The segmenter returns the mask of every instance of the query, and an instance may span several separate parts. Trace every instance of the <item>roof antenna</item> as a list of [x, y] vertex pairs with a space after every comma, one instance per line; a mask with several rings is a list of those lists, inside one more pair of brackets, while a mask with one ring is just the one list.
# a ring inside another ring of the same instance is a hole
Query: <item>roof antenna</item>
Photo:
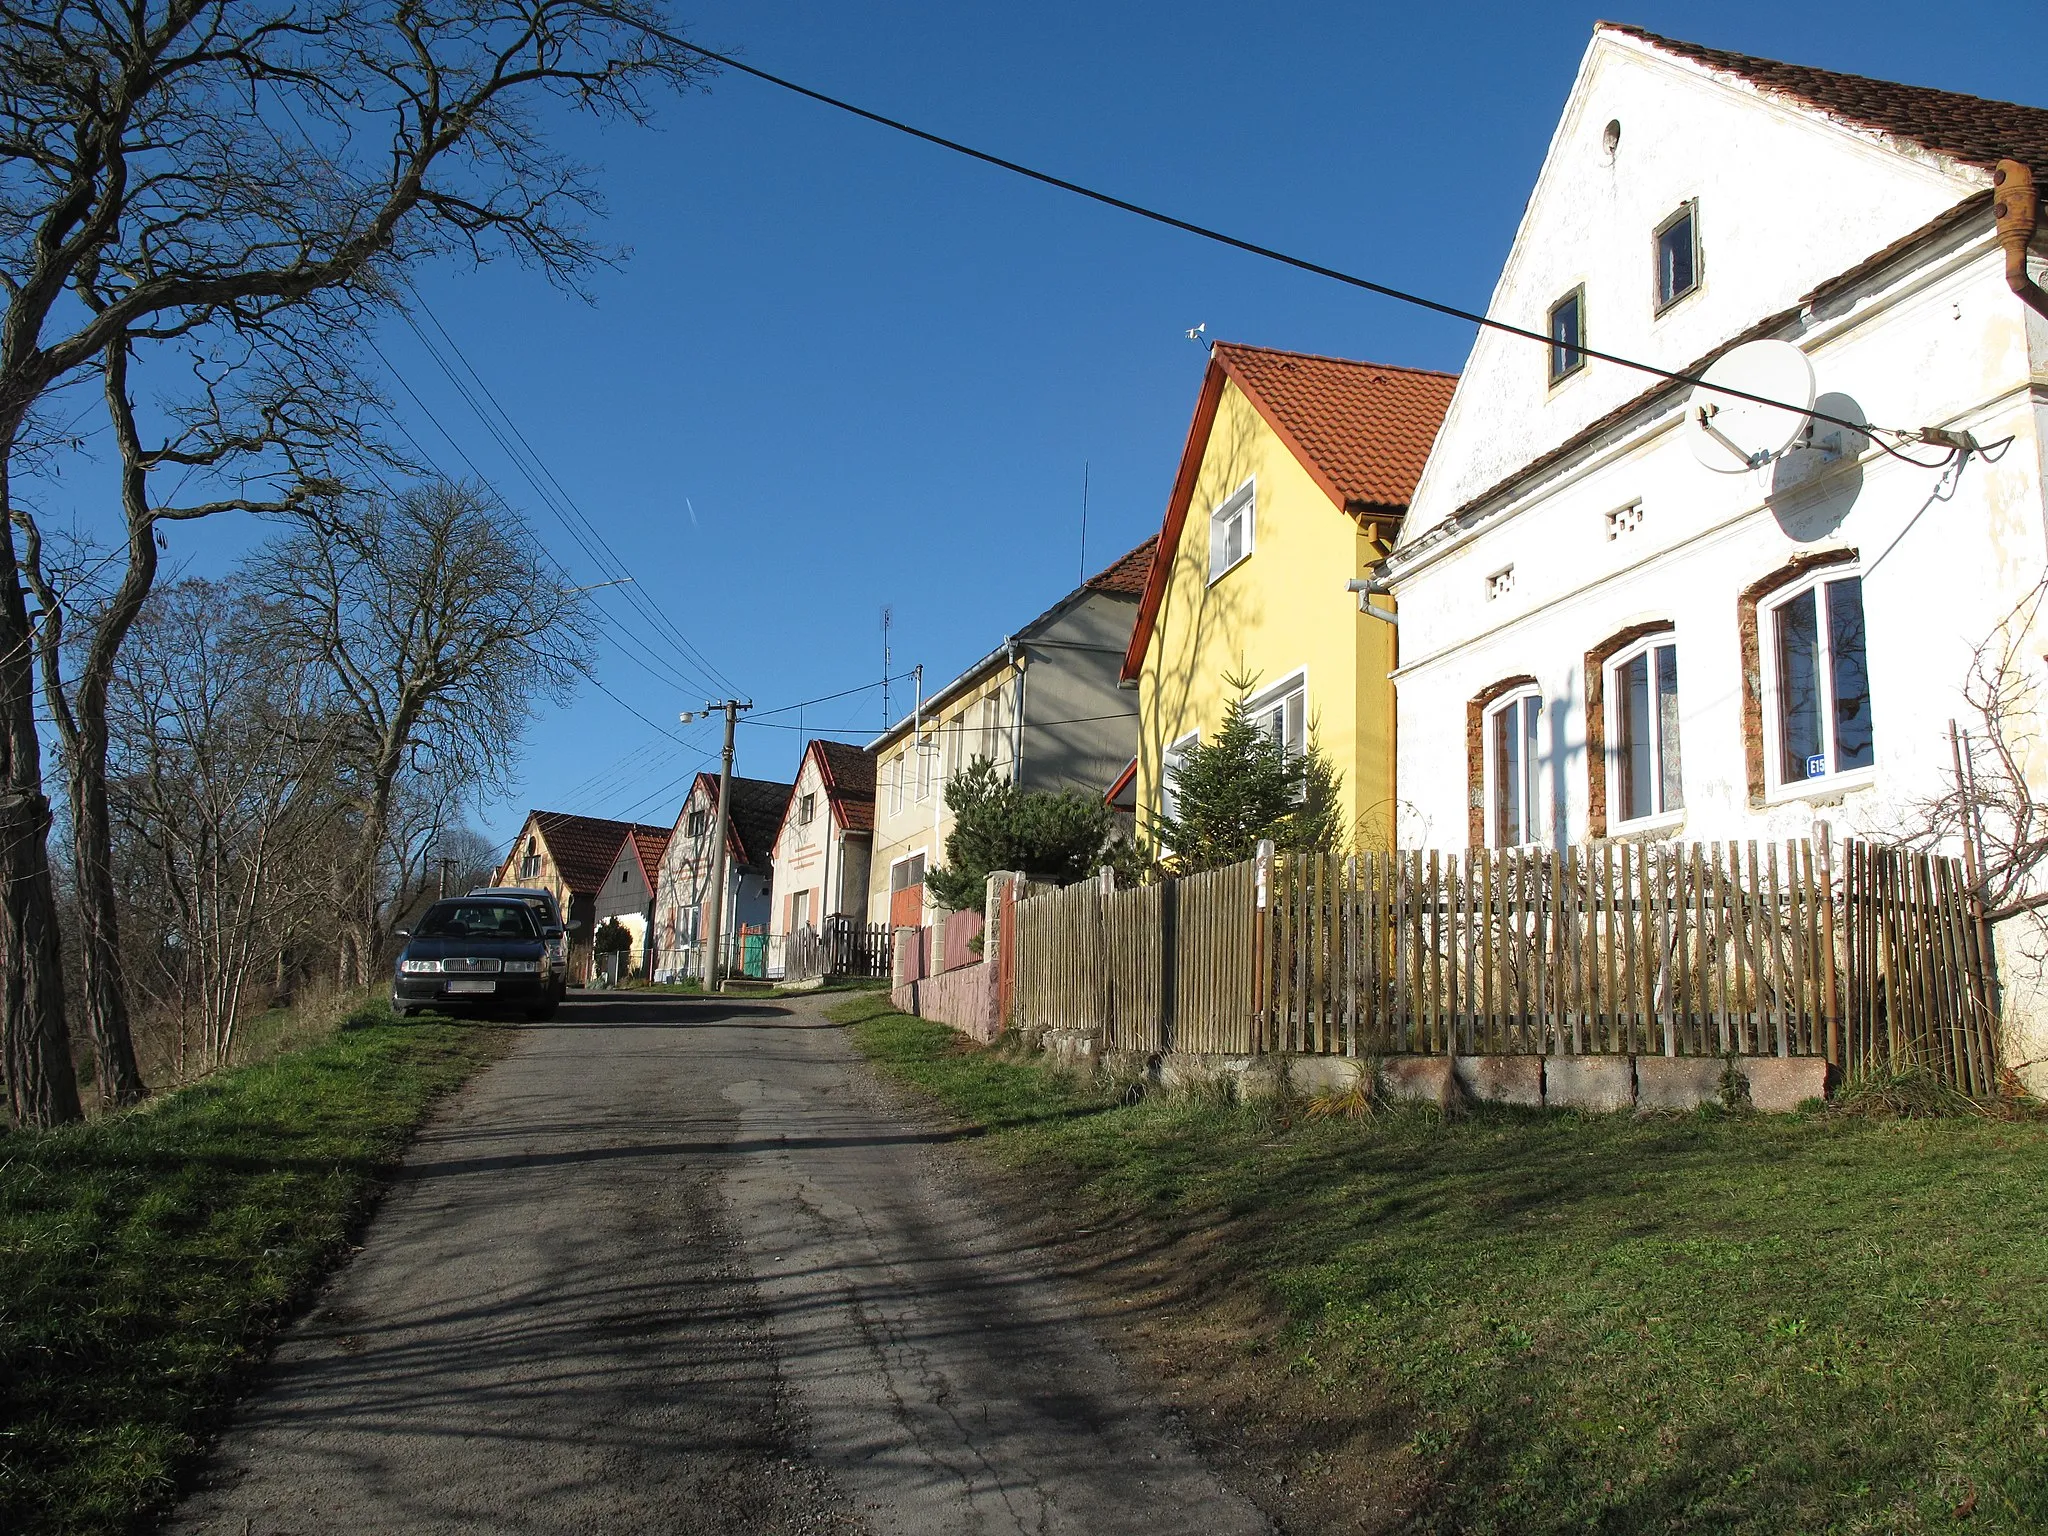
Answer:
[[1086, 553], [1086, 543], [1089, 489], [1089, 462], [1084, 460], [1083, 498], [1081, 512], [1080, 571], [1079, 582], [1085, 586], [1088, 575]]
[[892, 723], [889, 688], [891, 669], [890, 631], [893, 618], [892, 608], [885, 604], [881, 610], [882, 652], [883, 667], [882, 680], [882, 729], [886, 732]]

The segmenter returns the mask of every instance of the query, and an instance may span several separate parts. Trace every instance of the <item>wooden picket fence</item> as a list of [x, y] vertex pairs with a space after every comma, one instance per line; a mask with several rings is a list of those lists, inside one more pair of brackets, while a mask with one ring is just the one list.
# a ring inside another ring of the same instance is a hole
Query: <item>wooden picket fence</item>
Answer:
[[1957, 861], [1848, 841], [1838, 878], [1830, 842], [1602, 845], [1566, 850], [1407, 851], [1352, 857], [1279, 855], [1180, 880], [1107, 893], [1095, 881], [1016, 902], [1009, 1015], [1025, 1027], [1101, 1031], [1106, 1050], [1377, 1055], [1404, 1053], [1823, 1056], [1849, 1070], [1890, 1062], [1926, 1065], [1968, 1093], [1989, 1092], [1995, 1071], [1990, 969], [1982, 927]]

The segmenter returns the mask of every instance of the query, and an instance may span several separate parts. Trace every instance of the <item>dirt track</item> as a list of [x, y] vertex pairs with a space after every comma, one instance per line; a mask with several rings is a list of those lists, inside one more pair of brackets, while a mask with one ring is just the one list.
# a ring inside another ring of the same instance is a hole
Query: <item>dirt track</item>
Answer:
[[475, 1083], [421, 1138], [357, 1257], [288, 1339], [172, 1530], [259, 1535], [333, 1530], [563, 1532], [1257, 1532], [1268, 1523], [1204, 1466], [1175, 1422], [1132, 1389], [1030, 1249], [992, 1220], [954, 1172], [945, 1137], [893, 1108], [815, 1004], [576, 1000]]

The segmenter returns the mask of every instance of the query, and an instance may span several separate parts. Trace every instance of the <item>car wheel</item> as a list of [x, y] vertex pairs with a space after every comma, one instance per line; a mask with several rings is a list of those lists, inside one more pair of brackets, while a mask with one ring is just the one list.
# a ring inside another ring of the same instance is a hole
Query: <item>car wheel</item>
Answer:
[[391, 1011], [394, 1017], [402, 1020], [411, 1018], [419, 1012], [418, 1008], [400, 1004], [394, 1001], [391, 1006]]
[[528, 1010], [526, 1017], [532, 1021], [545, 1021], [554, 1017], [557, 1011], [557, 1004], [551, 1000]]

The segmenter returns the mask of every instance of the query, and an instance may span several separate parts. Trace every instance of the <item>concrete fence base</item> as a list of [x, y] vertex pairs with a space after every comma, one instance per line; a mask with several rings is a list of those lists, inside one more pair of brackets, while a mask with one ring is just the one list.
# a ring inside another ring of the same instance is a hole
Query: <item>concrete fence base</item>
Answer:
[[[1565, 1055], [1390, 1056], [1376, 1061], [1316, 1055], [1227, 1055], [1169, 1052], [1154, 1056], [1105, 1051], [1099, 1034], [1087, 1031], [1049, 1031], [1037, 1039], [1040, 1049], [1062, 1067], [1151, 1082], [1168, 1091], [1220, 1092], [1242, 1103], [1284, 1096], [1336, 1096], [1349, 1092], [1376, 1066], [1382, 1090], [1394, 1101], [1447, 1105], [1463, 1100], [1600, 1113], [1693, 1109], [1722, 1099], [1727, 1065], [1724, 1059]], [[1736, 1057], [1735, 1066], [1757, 1111], [1785, 1113], [1827, 1093], [1829, 1065], [1819, 1058]]]

